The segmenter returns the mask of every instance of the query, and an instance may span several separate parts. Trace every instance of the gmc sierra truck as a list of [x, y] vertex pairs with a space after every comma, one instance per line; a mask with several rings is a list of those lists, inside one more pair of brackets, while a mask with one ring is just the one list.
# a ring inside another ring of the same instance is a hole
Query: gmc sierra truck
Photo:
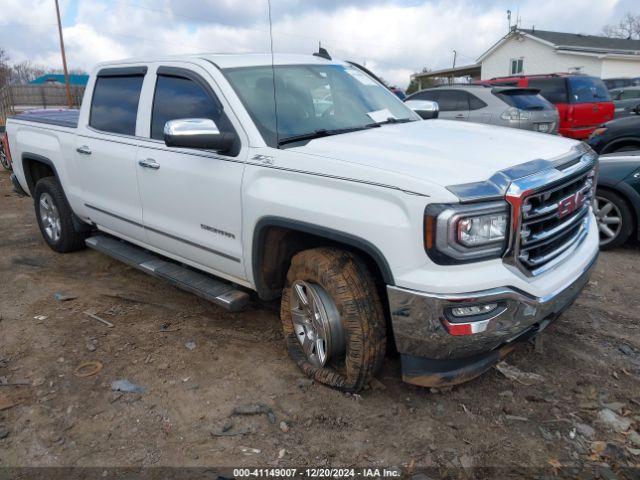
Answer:
[[598, 254], [598, 232], [592, 208], [598, 161], [592, 149], [578, 141], [525, 131], [443, 120], [424, 120], [366, 72], [348, 63], [313, 55], [202, 55], [102, 63], [92, 72], [80, 110], [15, 116], [7, 124], [15, 190], [33, 197], [37, 221], [46, 243], [58, 253], [72, 252], [88, 246], [236, 312], [249, 302], [251, 290], [261, 300], [281, 299], [281, 320], [289, 353], [304, 373], [320, 382], [351, 393], [362, 389], [379, 370], [388, 346], [400, 352], [403, 380], [418, 385], [438, 387], [462, 382], [480, 375], [518, 344], [533, 337], [568, 308], [586, 284]]

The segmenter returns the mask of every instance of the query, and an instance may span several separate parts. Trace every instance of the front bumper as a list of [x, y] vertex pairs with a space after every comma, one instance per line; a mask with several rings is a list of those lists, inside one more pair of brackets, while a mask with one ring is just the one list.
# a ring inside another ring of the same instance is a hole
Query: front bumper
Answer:
[[[391, 286], [387, 287], [393, 331], [397, 348], [402, 356], [403, 379], [407, 382], [425, 386], [440, 386], [461, 383], [477, 376], [489, 368], [513, 348], [514, 343], [534, 336], [569, 307], [587, 284], [597, 259], [597, 252], [592, 260], [577, 278], [562, 290], [542, 298], [534, 297], [514, 288], [506, 287], [461, 294], [431, 294]], [[451, 319], [447, 312], [451, 307], [498, 302], [500, 307], [491, 315], [482, 318], [479, 333], [461, 336], [450, 335], [443, 324]]]

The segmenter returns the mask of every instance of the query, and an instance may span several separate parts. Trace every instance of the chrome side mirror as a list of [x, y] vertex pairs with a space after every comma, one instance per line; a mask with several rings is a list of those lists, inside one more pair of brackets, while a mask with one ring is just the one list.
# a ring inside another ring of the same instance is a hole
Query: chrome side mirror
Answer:
[[423, 119], [430, 119], [437, 118], [439, 114], [439, 106], [437, 102], [429, 100], [408, 100], [404, 103], [415, 112]]
[[235, 134], [221, 131], [213, 120], [204, 118], [189, 118], [187, 119], [177, 119], [166, 122], [164, 129], [164, 140], [166, 145], [170, 147], [181, 147], [186, 148], [209, 149], [224, 152], [231, 148], [235, 140]]

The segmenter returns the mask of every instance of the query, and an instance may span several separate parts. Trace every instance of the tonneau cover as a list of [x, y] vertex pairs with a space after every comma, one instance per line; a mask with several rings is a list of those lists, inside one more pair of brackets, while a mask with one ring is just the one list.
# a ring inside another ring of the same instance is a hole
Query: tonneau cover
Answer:
[[78, 128], [79, 110], [75, 109], [68, 109], [63, 110], [59, 109], [53, 110], [34, 110], [28, 111], [9, 117], [13, 119], [47, 124], [73, 128]]

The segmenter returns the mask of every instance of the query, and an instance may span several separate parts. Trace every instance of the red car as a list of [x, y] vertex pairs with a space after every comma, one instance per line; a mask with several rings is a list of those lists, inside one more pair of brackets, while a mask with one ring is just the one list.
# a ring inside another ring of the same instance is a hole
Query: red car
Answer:
[[567, 74], [529, 75], [494, 78], [480, 82], [485, 84], [526, 87], [539, 89], [541, 95], [556, 106], [560, 117], [559, 134], [568, 137], [578, 139], [587, 139], [598, 126], [614, 117], [614, 106], [604, 82], [600, 78], [579, 74]]

